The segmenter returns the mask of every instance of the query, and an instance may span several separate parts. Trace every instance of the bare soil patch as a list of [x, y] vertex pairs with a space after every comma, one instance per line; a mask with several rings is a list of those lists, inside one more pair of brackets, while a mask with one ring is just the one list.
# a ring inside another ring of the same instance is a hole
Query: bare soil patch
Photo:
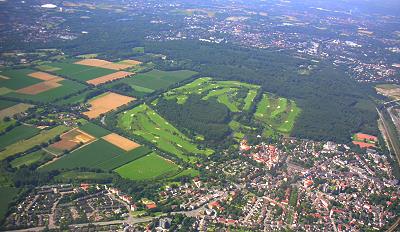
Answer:
[[119, 71], [119, 72], [114, 73], [103, 76], [87, 81], [87, 83], [92, 84], [96, 86], [108, 82], [119, 79], [125, 78], [129, 76], [135, 74], [130, 72]]
[[56, 81], [60, 81], [64, 79], [58, 76], [39, 71], [39, 72], [30, 73], [28, 76], [32, 77], [45, 81], [51, 81], [49, 80]]
[[84, 59], [74, 63], [77, 64], [84, 65], [94, 67], [99, 67], [114, 70], [120, 70], [128, 68], [138, 64], [136, 60], [134, 63], [134, 60], [128, 60], [127, 59], [128, 63], [122, 62], [124, 63], [113, 63], [105, 60], [97, 59]]
[[19, 93], [24, 94], [35, 95], [61, 86], [62, 85], [57, 82], [60, 80], [52, 80], [50, 81], [46, 81], [36, 84], [23, 88], [17, 90], [16, 92]]
[[91, 119], [96, 118], [102, 114], [106, 113], [130, 102], [135, 100], [135, 98], [130, 97], [110, 92], [89, 102], [91, 106], [89, 111], [83, 113]]
[[141, 145], [133, 141], [119, 135], [114, 133], [112, 133], [103, 137], [102, 138], [108, 142], [126, 151], [130, 151], [140, 146], [142, 146]]

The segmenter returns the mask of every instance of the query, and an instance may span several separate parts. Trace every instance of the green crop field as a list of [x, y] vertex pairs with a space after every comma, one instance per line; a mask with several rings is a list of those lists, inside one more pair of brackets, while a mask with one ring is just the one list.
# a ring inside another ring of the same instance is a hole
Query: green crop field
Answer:
[[24, 140], [20, 140], [8, 146], [2, 151], [0, 153], [0, 160], [2, 160], [17, 153], [26, 151], [27, 150], [35, 146], [48, 141], [49, 140], [62, 133], [68, 130], [69, 129], [65, 126], [61, 125], [48, 130], [43, 130], [38, 134], [30, 138]]
[[93, 123], [89, 122], [87, 122], [78, 128], [81, 130], [89, 134], [98, 138], [102, 137], [111, 133], [110, 131]]
[[29, 76], [27, 75], [36, 71], [29, 69], [16, 69], [14, 70], [6, 70], [0, 71], [0, 75], [9, 78], [9, 79], [0, 78], [0, 86], [15, 90], [23, 88], [40, 82], [42, 81], [38, 79]]
[[153, 70], [148, 72], [138, 74], [130, 78], [125, 78], [119, 81], [114, 82], [117, 83], [125, 83], [129, 85], [134, 89], [139, 92], [149, 93], [150, 91], [152, 92], [155, 90], [166, 88], [174, 84], [189, 78], [198, 73], [196, 72], [187, 70], [171, 71], [167, 71]]
[[65, 79], [59, 82], [62, 86], [34, 95], [17, 93], [16, 92], [12, 92], [5, 95], [5, 96], [15, 98], [35, 101], [48, 103], [62, 98], [67, 95], [75, 93], [85, 88], [86, 88], [86, 86], [80, 83]]
[[40, 130], [31, 126], [21, 125], [14, 128], [10, 131], [0, 136], [0, 149], [3, 149], [8, 146], [21, 140], [27, 139], [32, 137], [36, 135], [40, 132]]
[[288, 135], [290, 134], [293, 128], [295, 121], [297, 117], [301, 111], [293, 100], [289, 100], [284, 98], [279, 98], [269, 95], [265, 93], [262, 99], [257, 105], [257, 109], [255, 115], [255, 119], [261, 121], [266, 124], [266, 129], [265, 134], [268, 135], [273, 131], [276, 131], [283, 134]]
[[152, 153], [118, 168], [115, 171], [123, 177], [128, 179], [135, 180], [144, 180], [155, 179], [161, 177], [165, 177], [176, 174], [180, 167], [174, 163], [170, 161], [165, 159], [157, 154], [153, 152]]
[[19, 191], [19, 189], [18, 188], [10, 187], [0, 187], [0, 220], [3, 220], [6, 215], [9, 209], [9, 205], [13, 202], [18, 195]]
[[193, 156], [189, 154], [198, 154], [209, 155], [213, 153], [213, 151], [208, 149], [204, 150], [199, 149], [190, 139], [169, 123], [148, 106], [144, 104], [124, 112], [119, 115], [118, 126], [126, 131], [141, 137], [153, 144], [162, 150], [176, 155], [186, 161], [193, 161], [197, 159]]
[[74, 96], [70, 97], [66, 99], [62, 99], [56, 102], [55, 103], [55, 104], [60, 105], [79, 104], [82, 103], [85, 101], [86, 97], [90, 92], [91, 91], [85, 91], [85, 92], [78, 94]]
[[65, 155], [55, 162], [49, 164], [40, 168], [43, 170], [48, 170], [71, 169], [81, 167], [93, 168], [97, 168], [102, 169], [107, 171], [112, 170], [116, 168], [134, 160], [141, 157], [150, 152], [149, 148], [140, 147], [131, 151], [127, 152], [113, 145], [102, 139], [100, 139], [87, 145], [77, 149], [70, 153]]
[[42, 160], [46, 158], [51, 157], [51, 155], [47, 154], [48, 153], [42, 150], [40, 150], [23, 156], [15, 159], [10, 162], [11, 166], [14, 168], [18, 168], [24, 165], [28, 166]]
[[15, 125], [16, 124], [16, 120], [15, 119], [11, 119], [8, 121], [6, 121], [2, 119], [0, 119], [0, 133], [3, 133], [6, 129], [7, 128]]
[[0, 98], [0, 110], [2, 110], [15, 105], [18, 103], [14, 102], [5, 100], [1, 100]]
[[82, 81], [86, 81], [102, 76], [117, 72], [116, 70], [112, 70], [98, 67], [92, 67], [78, 64], [70, 63], [50, 63], [46, 65], [49, 68], [53, 68], [53, 72], [61, 76], [67, 77], [76, 80]]

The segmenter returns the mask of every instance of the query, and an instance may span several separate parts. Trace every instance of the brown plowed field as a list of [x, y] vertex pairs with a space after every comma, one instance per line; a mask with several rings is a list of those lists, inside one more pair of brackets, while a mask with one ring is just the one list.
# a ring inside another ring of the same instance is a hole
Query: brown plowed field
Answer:
[[112, 133], [103, 137], [102, 138], [108, 142], [126, 151], [130, 151], [140, 146], [142, 146], [141, 145], [133, 141], [119, 135], [114, 133]]
[[60, 80], [52, 80], [50, 81], [46, 81], [36, 84], [23, 88], [17, 90], [16, 92], [19, 93], [24, 94], [35, 95], [58, 87], [62, 85], [57, 82]]
[[63, 78], [50, 74], [43, 72], [33, 72], [35, 73], [30, 73], [29, 76], [32, 77], [45, 81], [51, 81], [49, 80], [55, 81], [59, 81], [63, 80]]
[[89, 102], [91, 106], [89, 111], [83, 113], [91, 119], [95, 118], [101, 115], [102, 114], [106, 113], [130, 102], [135, 100], [135, 98], [130, 97], [110, 92]]
[[91, 135], [80, 130], [75, 128], [61, 135], [61, 140], [55, 143], [50, 145], [50, 147], [54, 148], [61, 151], [66, 150], [70, 151], [71, 150], [78, 147], [81, 143], [84, 144], [88, 143], [96, 139], [92, 136]]
[[74, 63], [77, 64], [84, 65], [94, 67], [99, 67], [107, 69], [116, 70], [120, 70], [128, 68], [138, 64], [138, 61], [132, 62], [135, 60], [125, 60], [129, 62], [119, 63], [113, 63], [105, 60], [97, 59], [84, 59]]
[[120, 71], [117, 72], [103, 76], [87, 81], [86, 81], [87, 83], [95, 85], [95, 86], [106, 83], [107, 82], [119, 79], [125, 78], [129, 76], [134, 74], [135, 73]]

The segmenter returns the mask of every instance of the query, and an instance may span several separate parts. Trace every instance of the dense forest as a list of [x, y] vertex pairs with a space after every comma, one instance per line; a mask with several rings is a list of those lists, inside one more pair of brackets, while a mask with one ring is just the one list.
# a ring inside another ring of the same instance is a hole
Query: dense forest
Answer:
[[164, 54], [176, 62], [158, 61], [159, 68], [166, 69], [177, 69], [182, 68], [195, 70], [203, 75], [225, 80], [236, 80], [261, 85], [263, 90], [290, 99], [294, 99], [303, 110], [295, 125], [292, 136], [320, 140], [333, 140], [339, 142], [350, 142], [351, 132], [362, 131], [368, 133], [377, 134], [376, 120], [377, 116], [373, 103], [369, 97], [376, 94], [370, 86], [358, 84], [352, 80], [342, 71], [322, 62], [318, 63], [318, 67], [309, 76], [301, 76], [297, 73], [299, 65], [310, 65], [312, 61], [296, 58], [288, 54], [280, 53], [267, 50], [245, 48], [227, 44], [222, 45], [189, 41], [173, 41], [161, 43], [157, 42], [147, 43], [145, 51]]
[[167, 100], [163, 98], [160, 98], [157, 104], [156, 109], [158, 112], [175, 125], [185, 128], [190, 133], [191, 131], [204, 136], [206, 140], [219, 142], [223, 140], [231, 131], [228, 125], [230, 118], [230, 111], [226, 106], [220, 103], [214, 98], [212, 98], [206, 101], [201, 99], [200, 95], [190, 95], [184, 104], [179, 104], [174, 100]]

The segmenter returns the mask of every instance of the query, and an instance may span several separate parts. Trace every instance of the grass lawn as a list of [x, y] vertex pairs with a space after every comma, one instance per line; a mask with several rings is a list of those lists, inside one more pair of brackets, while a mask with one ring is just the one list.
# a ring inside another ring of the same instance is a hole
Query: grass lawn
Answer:
[[38, 134], [30, 138], [24, 140], [20, 140], [8, 146], [2, 151], [0, 153], [0, 160], [2, 160], [17, 153], [26, 151], [27, 150], [35, 146], [48, 141], [49, 140], [62, 133], [68, 130], [69, 129], [65, 126], [61, 125], [53, 128], [49, 130], [43, 130]]
[[160, 177], [164, 177], [175, 174], [179, 170], [179, 166], [172, 162], [167, 160], [153, 152], [148, 155], [124, 165], [124, 166], [117, 168], [115, 171], [123, 177], [128, 179], [135, 180], [145, 180], [154, 179]]
[[41, 130], [31, 126], [21, 125], [14, 128], [10, 131], [0, 136], [0, 148], [3, 149], [8, 146], [12, 144], [21, 140], [27, 139], [39, 134], [40, 131]]

